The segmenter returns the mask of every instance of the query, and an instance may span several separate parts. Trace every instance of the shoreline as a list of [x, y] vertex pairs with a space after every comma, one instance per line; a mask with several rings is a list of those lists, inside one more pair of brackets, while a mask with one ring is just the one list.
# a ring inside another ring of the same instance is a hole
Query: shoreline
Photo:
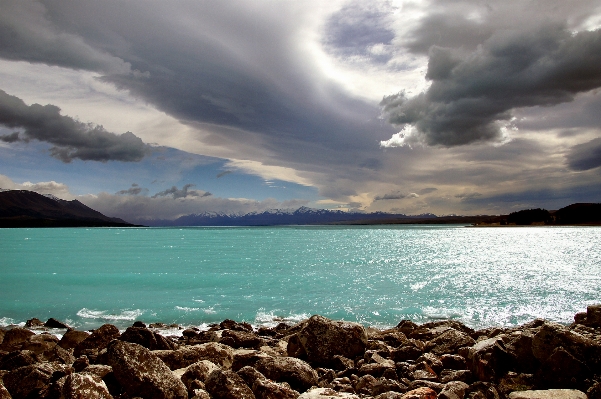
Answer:
[[[550, 395], [562, 394], [561, 398], [599, 399], [601, 395], [601, 305], [589, 305], [586, 312], [576, 313], [573, 324], [565, 325], [538, 319], [513, 327], [491, 327], [475, 330], [458, 321], [449, 319], [418, 324], [404, 319], [394, 327], [385, 329], [364, 326], [358, 323], [332, 320], [316, 315], [295, 324], [280, 323], [273, 327], [254, 327], [248, 323], [225, 320], [208, 326], [206, 330], [158, 323], [148, 324], [138, 321], [123, 331], [108, 323], [89, 332], [73, 329], [56, 319], [27, 321], [28, 327], [0, 328], [0, 397], [76, 398], [77, 387], [84, 386], [100, 398], [160, 397], [205, 399], [232, 398], [308, 398], [447, 399], [519, 399], [522, 391], [546, 391]], [[178, 329], [182, 335], [163, 335], [157, 332], [166, 328]], [[60, 338], [43, 329], [64, 330]], [[12, 396], [2, 396], [2, 388]]]

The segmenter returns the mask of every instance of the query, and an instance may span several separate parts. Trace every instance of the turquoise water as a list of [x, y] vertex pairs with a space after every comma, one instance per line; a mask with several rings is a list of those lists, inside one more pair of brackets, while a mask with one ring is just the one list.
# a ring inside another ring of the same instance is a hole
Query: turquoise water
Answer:
[[521, 324], [538, 316], [567, 324], [589, 304], [601, 302], [601, 228], [551, 227], [515, 228], [469, 228], [457, 226], [355, 226], [347, 227], [155, 228], [43, 229], [0, 229], [0, 324], [21, 323], [30, 318], [59, 318], [78, 328], [93, 328], [108, 322], [124, 327], [136, 320], [202, 326], [228, 318], [268, 325], [283, 320], [294, 322], [314, 314], [382, 327], [395, 325], [403, 318], [420, 322], [441, 318], [454, 318], [474, 327]]

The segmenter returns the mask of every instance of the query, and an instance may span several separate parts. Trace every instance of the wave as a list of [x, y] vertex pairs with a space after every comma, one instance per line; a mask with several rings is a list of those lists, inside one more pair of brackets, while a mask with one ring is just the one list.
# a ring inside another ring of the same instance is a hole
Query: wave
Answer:
[[121, 313], [117, 314], [104, 310], [95, 310], [83, 308], [76, 313], [79, 317], [87, 319], [117, 320], [134, 320], [138, 318], [143, 314], [144, 314], [144, 310], [138, 309], [127, 309], [121, 310]]

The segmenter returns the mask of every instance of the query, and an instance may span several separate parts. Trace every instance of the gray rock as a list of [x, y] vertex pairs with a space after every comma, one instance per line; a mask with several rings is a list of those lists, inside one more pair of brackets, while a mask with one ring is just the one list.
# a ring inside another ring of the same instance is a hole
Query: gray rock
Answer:
[[140, 345], [117, 340], [113, 340], [107, 348], [107, 356], [109, 364], [113, 369], [115, 377], [119, 383], [130, 396], [139, 396], [152, 398], [178, 399], [176, 398], [188, 399], [187, 390], [182, 381], [174, 377], [169, 368], [156, 356], [152, 352]]
[[521, 391], [513, 392], [509, 394], [509, 399], [585, 399], [587, 398], [586, 394], [578, 390], [564, 389], [551, 389], [549, 390], [537, 390]]
[[210, 374], [205, 383], [206, 389], [214, 399], [255, 399], [255, 395], [251, 389], [238, 374], [230, 370], [216, 369]]
[[119, 338], [120, 334], [118, 328], [113, 325], [109, 324], [105, 324], [97, 329], [90, 335], [85, 338], [85, 339], [78, 343], [74, 350], [74, 356], [77, 357], [81, 356], [83, 351], [91, 349], [98, 350], [98, 351], [107, 347], [110, 342], [115, 339]]
[[310, 362], [326, 366], [332, 363], [334, 356], [339, 355], [351, 359], [364, 354], [367, 346], [368, 337], [365, 328], [361, 325], [357, 323], [338, 321], [334, 321], [321, 316], [315, 315], [310, 318], [304, 325], [301, 330], [296, 333], [294, 340], [289, 340], [288, 355], [305, 358]]
[[270, 379], [280, 382], [288, 382], [292, 388], [300, 392], [304, 392], [311, 387], [317, 385], [318, 381], [318, 376], [315, 370], [308, 364], [302, 360], [291, 357], [278, 357], [274, 358], [268, 358], [262, 359], [255, 364], [256, 369]]

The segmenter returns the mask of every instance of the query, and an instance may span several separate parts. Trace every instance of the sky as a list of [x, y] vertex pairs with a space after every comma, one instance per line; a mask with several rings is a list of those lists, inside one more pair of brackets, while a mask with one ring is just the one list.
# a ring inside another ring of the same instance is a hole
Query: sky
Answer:
[[450, 0], [295, 1], [287, 0], [79, 0], [0, 0], [0, 189], [27, 189], [69, 200], [76, 199], [104, 214], [139, 223], [152, 219], [173, 219], [186, 214], [209, 212], [235, 214], [307, 207], [372, 212], [450, 215], [500, 214], [528, 208], [556, 209], [577, 202], [601, 202], [601, 5], [598, 1]]

